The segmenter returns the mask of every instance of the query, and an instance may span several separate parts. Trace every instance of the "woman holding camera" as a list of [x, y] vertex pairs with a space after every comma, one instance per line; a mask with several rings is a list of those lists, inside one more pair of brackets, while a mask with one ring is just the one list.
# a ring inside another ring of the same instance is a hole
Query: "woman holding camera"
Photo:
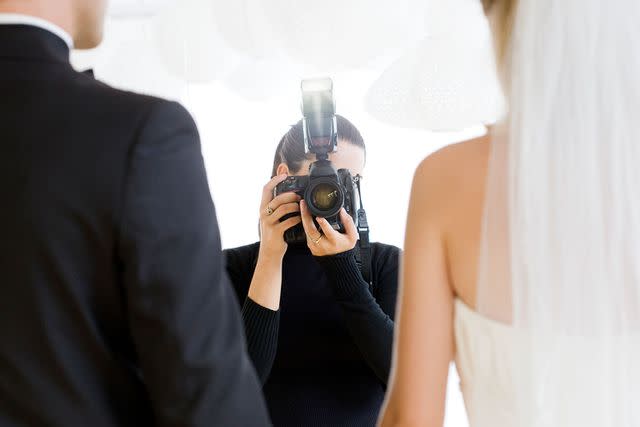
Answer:
[[[383, 401], [390, 368], [397, 286], [399, 249], [393, 246], [376, 243], [371, 244], [371, 286], [363, 278], [357, 259], [358, 232], [351, 217], [343, 208], [339, 217], [345, 228], [344, 234], [334, 230], [325, 218], [313, 218], [305, 201], [293, 192], [283, 193], [274, 198], [274, 189], [289, 176], [307, 175], [310, 164], [316, 159], [306, 153], [301, 120], [284, 135], [276, 151], [271, 180], [264, 186], [260, 211], [260, 242], [239, 248], [226, 250], [227, 269], [241, 305], [249, 352], [262, 382], [267, 403], [275, 426], [373, 426]], [[365, 144], [359, 132], [346, 118], [337, 115], [338, 151], [330, 154], [329, 159], [336, 169], [347, 168], [353, 176], [361, 175], [365, 164]], [[284, 237], [285, 231], [300, 224], [305, 228], [306, 244], [286, 244]]]

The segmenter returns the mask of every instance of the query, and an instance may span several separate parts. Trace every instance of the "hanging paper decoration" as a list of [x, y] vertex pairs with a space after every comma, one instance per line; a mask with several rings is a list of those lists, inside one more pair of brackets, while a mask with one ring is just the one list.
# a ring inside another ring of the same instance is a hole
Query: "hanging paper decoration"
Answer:
[[[448, 7], [443, 3], [432, 4], [430, 9], [435, 15], [427, 22], [436, 21], [435, 16], [440, 16], [441, 22], [432, 26], [432, 36], [426, 37], [422, 42], [410, 49], [387, 68], [369, 90], [365, 102], [367, 111], [374, 117], [386, 123], [403, 127], [436, 130], [457, 130], [483, 123], [494, 123], [503, 111], [503, 102], [499, 84], [496, 76], [490, 35], [486, 20], [479, 9], [480, 1], [477, 10], [468, 6], [463, 14], [455, 12], [455, 4]], [[454, 0], [458, 2], [469, 0]]]
[[236, 58], [234, 53], [221, 39], [215, 27], [213, 16], [213, 5], [211, 1], [195, 0], [181, 0], [172, 2], [162, 13], [153, 19], [155, 46], [164, 65], [173, 75], [188, 82], [197, 83], [204, 83], [214, 81], [230, 70]]

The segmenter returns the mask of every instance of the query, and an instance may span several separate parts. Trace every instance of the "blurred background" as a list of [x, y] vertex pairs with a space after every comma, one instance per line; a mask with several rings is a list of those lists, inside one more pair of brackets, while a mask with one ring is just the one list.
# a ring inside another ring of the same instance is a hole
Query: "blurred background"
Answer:
[[[300, 79], [314, 77], [332, 77], [338, 112], [359, 127], [367, 146], [367, 162], [363, 183], [363, 201], [368, 213], [372, 239], [402, 247], [409, 194], [413, 173], [420, 160], [444, 146], [483, 134], [486, 124], [493, 123], [504, 109], [494, 71], [489, 33], [479, 0], [450, 0], [443, 2], [408, 0], [362, 0], [310, 2], [297, 0], [112, 0], [104, 44], [92, 51], [73, 51], [72, 62], [79, 71], [92, 67], [97, 78], [117, 87], [178, 100], [190, 110], [199, 126], [206, 166], [221, 228], [223, 247], [234, 247], [258, 241], [258, 211], [262, 186], [269, 180], [276, 145], [289, 126], [300, 120]], [[446, 427], [467, 427], [457, 376], [451, 369]]]

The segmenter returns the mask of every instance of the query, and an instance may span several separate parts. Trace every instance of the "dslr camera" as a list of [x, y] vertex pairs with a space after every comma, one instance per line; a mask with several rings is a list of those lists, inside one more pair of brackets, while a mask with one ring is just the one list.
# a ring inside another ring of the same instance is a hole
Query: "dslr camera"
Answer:
[[[335, 230], [344, 233], [345, 229], [340, 219], [339, 212], [344, 207], [346, 211], [353, 219], [358, 228], [358, 216], [360, 199], [358, 177], [353, 177], [347, 169], [336, 170], [329, 160], [329, 153], [338, 151], [338, 138], [332, 80], [328, 78], [303, 80], [301, 84], [304, 143], [306, 153], [315, 155], [316, 161], [311, 163], [308, 176], [290, 176], [275, 188], [274, 196], [287, 192], [295, 192], [305, 200], [313, 217], [324, 217]], [[285, 231], [285, 242], [290, 243], [306, 243], [306, 236], [302, 223]], [[283, 221], [292, 216], [297, 214], [290, 214], [280, 219]]]

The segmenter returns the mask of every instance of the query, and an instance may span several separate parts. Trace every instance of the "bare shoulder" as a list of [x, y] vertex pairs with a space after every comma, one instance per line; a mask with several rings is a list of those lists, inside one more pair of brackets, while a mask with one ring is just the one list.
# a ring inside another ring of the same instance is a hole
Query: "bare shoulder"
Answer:
[[446, 146], [430, 155], [423, 160], [418, 167], [417, 174], [429, 176], [436, 178], [439, 176], [446, 177], [450, 177], [461, 176], [460, 172], [464, 172], [467, 167], [475, 168], [485, 166], [489, 152], [489, 139], [488, 134], [480, 137]]
[[477, 274], [474, 269], [477, 261], [477, 249], [479, 244], [487, 168], [491, 143], [489, 134], [478, 138], [447, 146], [425, 158], [416, 170], [411, 198], [410, 218], [424, 230], [430, 230], [433, 234], [438, 236], [446, 257], [449, 284], [457, 295], [463, 296], [465, 301], [474, 301], [473, 285]]
[[414, 184], [437, 193], [448, 193], [479, 179], [484, 181], [490, 148], [490, 138], [487, 134], [480, 137], [449, 145], [431, 154], [420, 163], [415, 173]]

